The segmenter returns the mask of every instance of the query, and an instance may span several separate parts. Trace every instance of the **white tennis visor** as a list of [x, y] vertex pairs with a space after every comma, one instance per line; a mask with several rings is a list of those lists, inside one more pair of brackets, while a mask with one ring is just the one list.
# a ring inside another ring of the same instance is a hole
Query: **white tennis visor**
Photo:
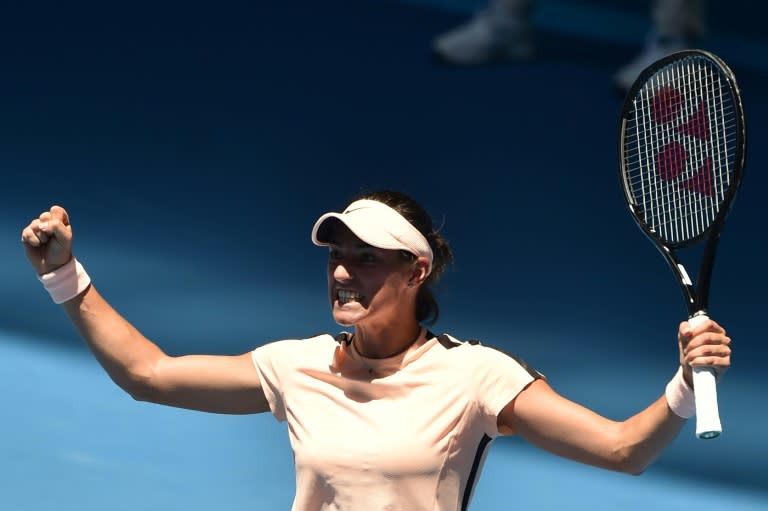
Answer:
[[424, 256], [429, 260], [431, 269], [433, 258], [433, 253], [426, 238], [416, 228], [394, 209], [380, 202], [367, 199], [361, 199], [350, 204], [342, 213], [334, 212], [325, 213], [316, 221], [312, 233], [312, 242], [319, 246], [326, 246], [330, 245], [328, 220], [334, 218], [340, 221], [365, 243], [377, 248], [393, 250], [404, 250], [417, 256]]

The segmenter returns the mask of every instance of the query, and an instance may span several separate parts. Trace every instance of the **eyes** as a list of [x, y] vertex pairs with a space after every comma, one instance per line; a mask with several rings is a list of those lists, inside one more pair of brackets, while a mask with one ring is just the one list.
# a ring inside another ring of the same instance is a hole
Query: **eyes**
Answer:
[[346, 259], [356, 262], [366, 264], [372, 264], [381, 260], [381, 259], [373, 248], [369, 249], [364, 249], [357, 251], [357, 250], [348, 254], [344, 254], [340, 249], [331, 247], [329, 250], [329, 260], [335, 262], [339, 262]]

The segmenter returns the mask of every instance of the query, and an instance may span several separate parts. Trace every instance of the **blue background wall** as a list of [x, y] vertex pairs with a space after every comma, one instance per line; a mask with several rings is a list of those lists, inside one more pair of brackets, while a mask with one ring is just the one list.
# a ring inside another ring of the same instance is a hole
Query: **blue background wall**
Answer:
[[[401, 188], [424, 203], [453, 245], [458, 259], [439, 290], [444, 315], [434, 330], [478, 338], [516, 353], [544, 372], [559, 391], [607, 416], [625, 418], [657, 397], [676, 368], [675, 331], [686, 310], [667, 266], [629, 218], [619, 186], [615, 146], [621, 98], [610, 86], [611, 74], [637, 51], [649, 21], [645, 2], [540, 2], [535, 15], [542, 50], [536, 60], [474, 69], [450, 69], [430, 60], [429, 39], [465, 20], [481, 4], [452, 0], [294, 2], [276, 5], [241, 2], [108, 5], [49, 3], [9, 7], [0, 24], [0, 169], [0, 348], [3, 420], [0, 424], [0, 506], [17, 510], [89, 509], [289, 509], [293, 491], [292, 461], [284, 426], [267, 417], [210, 416], [134, 402], [115, 388], [85, 351], [70, 325], [36, 283], [18, 240], [21, 227], [53, 202], [69, 209], [76, 234], [76, 251], [102, 293], [133, 323], [170, 353], [242, 353], [269, 340], [338, 330], [329, 317], [325, 289], [325, 252], [311, 245], [308, 233], [316, 217], [364, 189]], [[735, 338], [734, 367], [719, 387], [725, 434], [713, 443], [695, 440], [692, 423], [648, 473], [637, 479], [584, 467], [536, 451], [514, 438], [496, 442], [473, 502], [476, 510], [536, 505], [548, 509], [679, 509], [680, 505], [739, 510], [768, 509], [768, 416], [762, 372], [766, 273], [765, 218], [763, 205], [768, 69], [761, 11], [743, 1], [711, 4], [708, 47], [731, 63], [743, 89], [749, 129], [748, 174], [723, 238], [712, 289], [711, 312]]]

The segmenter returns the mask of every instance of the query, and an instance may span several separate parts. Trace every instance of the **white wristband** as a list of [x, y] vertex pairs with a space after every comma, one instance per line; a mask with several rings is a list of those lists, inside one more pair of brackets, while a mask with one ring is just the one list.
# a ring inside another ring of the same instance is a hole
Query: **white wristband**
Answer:
[[682, 367], [680, 367], [675, 375], [667, 385], [665, 395], [670, 409], [678, 416], [686, 419], [692, 417], [696, 413], [695, 402], [695, 397], [693, 389], [685, 382], [683, 375]]
[[54, 271], [38, 276], [38, 278], [48, 292], [55, 303], [60, 304], [72, 299], [79, 295], [87, 289], [91, 282], [90, 278], [80, 263], [73, 257], [69, 262]]

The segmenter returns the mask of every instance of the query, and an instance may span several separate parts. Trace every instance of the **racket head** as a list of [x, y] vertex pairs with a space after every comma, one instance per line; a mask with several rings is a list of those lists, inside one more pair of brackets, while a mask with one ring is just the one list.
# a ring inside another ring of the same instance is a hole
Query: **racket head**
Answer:
[[641, 73], [628, 91], [622, 108], [619, 133], [619, 165], [624, 194], [633, 217], [645, 234], [658, 244], [671, 249], [694, 244], [720, 228], [731, 206], [742, 179], [746, 149], [746, 129], [740, 90], [733, 73], [723, 60], [710, 52], [694, 49], [671, 54], [653, 63]]

